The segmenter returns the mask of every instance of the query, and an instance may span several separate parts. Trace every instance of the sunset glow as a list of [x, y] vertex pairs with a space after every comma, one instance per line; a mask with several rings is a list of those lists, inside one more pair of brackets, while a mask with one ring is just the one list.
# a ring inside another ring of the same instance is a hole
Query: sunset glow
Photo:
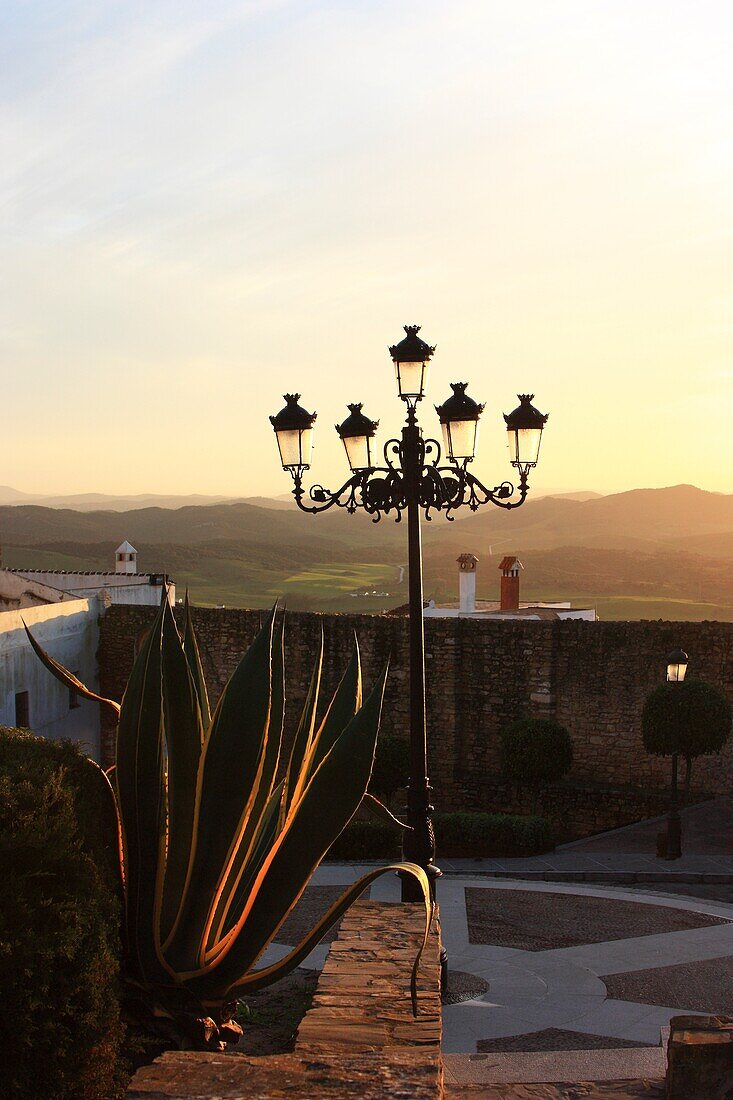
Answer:
[[301, 392], [307, 409], [317, 409], [313, 473], [331, 483], [347, 472], [343, 448], [332, 426], [345, 418], [347, 402], [362, 402], [383, 440], [398, 427], [402, 413], [387, 349], [413, 321], [436, 347], [423, 421], [439, 436], [432, 406], [448, 398], [451, 382], [468, 381], [474, 399], [485, 403], [475, 472], [498, 481], [510, 473], [503, 420], [519, 393], [532, 392], [549, 419], [534, 486], [610, 490], [686, 482], [733, 493], [733, 261], [733, 16], [728, 3], [455, 0], [330, 3], [278, 0], [96, 4], [71, 0], [57, 5], [5, 5], [0, 43], [0, 235], [0, 341], [5, 404], [17, 413], [4, 424], [4, 482], [30, 492], [284, 493], [288, 490], [268, 420], [286, 393]]

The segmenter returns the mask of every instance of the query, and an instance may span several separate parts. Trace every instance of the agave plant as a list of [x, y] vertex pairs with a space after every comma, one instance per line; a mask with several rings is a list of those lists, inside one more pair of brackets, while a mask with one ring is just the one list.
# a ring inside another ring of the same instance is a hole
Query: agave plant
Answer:
[[[299, 945], [278, 962], [255, 970], [255, 965], [302, 894], [319, 863], [365, 799], [381, 813], [389, 813], [367, 794], [379, 726], [386, 667], [363, 703], [358, 644], [324, 716], [318, 721], [323, 639], [288, 759], [283, 756], [284, 698], [283, 616], [274, 609], [228, 682], [212, 715], [188, 601], [182, 638], [165, 598], [136, 658], [121, 704], [97, 695], [49, 656], [27, 631], [36, 654], [58, 679], [84, 696], [112, 707], [118, 716], [116, 762], [108, 773], [119, 825], [120, 874], [123, 885], [128, 1007], [146, 1023], [182, 1044], [221, 1049], [241, 1033], [233, 1018], [239, 997], [280, 979], [298, 965], [370, 883], [388, 870], [398, 870], [419, 880], [425, 900], [427, 937], [431, 913], [429, 885], [422, 868], [405, 862], [371, 871], [347, 889]], [[411, 991], [415, 1010], [418, 955], [413, 970]]]

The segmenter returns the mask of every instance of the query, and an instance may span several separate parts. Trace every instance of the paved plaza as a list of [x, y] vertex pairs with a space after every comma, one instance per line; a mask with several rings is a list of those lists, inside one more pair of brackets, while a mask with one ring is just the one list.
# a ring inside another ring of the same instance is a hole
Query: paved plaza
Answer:
[[[733, 1013], [733, 905], [670, 894], [592, 885], [498, 880], [482, 876], [445, 875], [440, 883], [439, 896], [442, 928], [451, 970], [474, 997], [444, 1006], [444, 1048], [448, 1080], [459, 1083], [547, 1080], [548, 1051], [554, 1052], [554, 1079], [576, 1080], [581, 1067], [595, 1079], [663, 1075], [665, 1060], [659, 1037], [672, 1016], [688, 1012]], [[330, 864], [318, 869], [309, 901], [319, 913], [328, 907], [341, 887], [353, 882], [367, 867]], [[389, 873], [371, 888], [372, 899], [398, 902], [400, 882]], [[282, 931], [281, 941], [269, 950], [266, 962], [286, 953], [300, 928]], [[326, 942], [313, 951], [303, 966], [321, 968], [328, 949]]]
[[[446, 860], [439, 890], [441, 924], [454, 984], [443, 1014], [447, 1082], [457, 1084], [662, 1078], [666, 1060], [659, 1037], [673, 1015], [692, 1013], [733, 1013], [733, 864], [725, 831], [731, 822], [732, 799], [720, 799], [684, 812], [687, 843], [684, 859], [669, 863], [654, 857], [654, 837], [661, 823], [650, 822], [564, 847], [549, 855], [521, 860]], [[375, 865], [325, 864], [318, 869], [301, 910], [291, 917], [262, 961], [280, 958], [345, 886]], [[389, 873], [372, 885], [371, 899], [398, 902], [400, 883]], [[327, 940], [313, 951], [303, 966], [321, 968], [328, 949]]]

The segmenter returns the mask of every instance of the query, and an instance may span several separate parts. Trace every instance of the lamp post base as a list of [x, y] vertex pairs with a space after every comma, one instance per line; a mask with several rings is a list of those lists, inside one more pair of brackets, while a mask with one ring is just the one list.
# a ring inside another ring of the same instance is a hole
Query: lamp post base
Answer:
[[[421, 887], [413, 876], [397, 872], [401, 881], [401, 902], [423, 902], [423, 895]], [[436, 900], [436, 880], [444, 874], [436, 865], [430, 863], [423, 867], [428, 877], [432, 899]]]

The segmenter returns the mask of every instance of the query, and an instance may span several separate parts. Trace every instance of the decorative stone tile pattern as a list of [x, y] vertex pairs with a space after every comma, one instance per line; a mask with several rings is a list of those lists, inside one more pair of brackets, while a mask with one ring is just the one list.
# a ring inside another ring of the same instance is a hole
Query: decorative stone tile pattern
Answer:
[[592, 1035], [559, 1028], [547, 1028], [540, 1031], [527, 1034], [492, 1038], [477, 1041], [477, 1051], [482, 1053], [515, 1051], [592, 1050], [628, 1048], [645, 1048], [647, 1044], [637, 1041], [599, 1035]]
[[443, 1004], [455, 1004], [481, 997], [489, 991], [489, 983], [476, 975], [450, 968], [448, 974], [448, 989], [443, 995]]
[[470, 943], [508, 947], [526, 951], [543, 951], [731, 923], [720, 917], [691, 912], [687, 910], [579, 894], [512, 890], [495, 891], [470, 887], [465, 890]]
[[645, 1004], [666, 1006], [694, 1012], [727, 1015], [733, 1015], [733, 957], [728, 956], [632, 972], [608, 975], [603, 978], [609, 997], [624, 1001]]

